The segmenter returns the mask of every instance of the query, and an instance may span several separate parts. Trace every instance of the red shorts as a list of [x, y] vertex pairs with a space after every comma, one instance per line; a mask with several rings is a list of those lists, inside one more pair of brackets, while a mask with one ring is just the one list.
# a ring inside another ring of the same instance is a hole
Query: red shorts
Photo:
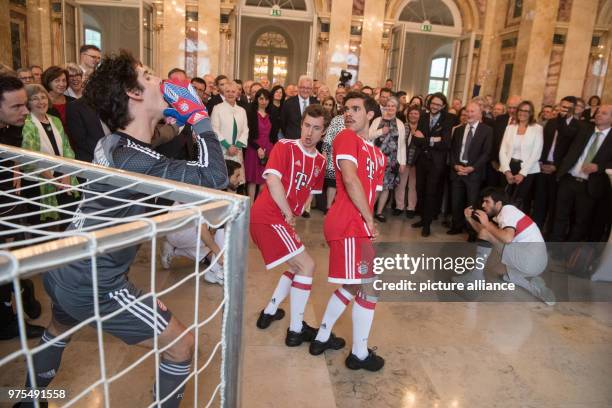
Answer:
[[283, 263], [304, 251], [305, 247], [301, 242], [299, 237], [291, 226], [284, 222], [279, 224], [250, 224], [250, 233], [253, 240], [262, 254], [267, 269], [271, 269]]
[[330, 246], [328, 281], [331, 283], [344, 284], [356, 284], [365, 283], [373, 280], [374, 276], [372, 267], [375, 254], [373, 245], [371, 239], [366, 237], [351, 238], [353, 237], [340, 240], [328, 241], [329, 248]]

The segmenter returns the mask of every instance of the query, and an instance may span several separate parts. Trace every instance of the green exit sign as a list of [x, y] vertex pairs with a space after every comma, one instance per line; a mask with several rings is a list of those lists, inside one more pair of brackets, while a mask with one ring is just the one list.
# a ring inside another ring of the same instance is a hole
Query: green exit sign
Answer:
[[421, 31], [426, 32], [431, 32], [432, 30], [432, 24], [427, 22], [426, 22], [421, 25]]
[[274, 5], [271, 9], [270, 14], [271, 16], [276, 17], [280, 17], [282, 14], [281, 9], [278, 5]]

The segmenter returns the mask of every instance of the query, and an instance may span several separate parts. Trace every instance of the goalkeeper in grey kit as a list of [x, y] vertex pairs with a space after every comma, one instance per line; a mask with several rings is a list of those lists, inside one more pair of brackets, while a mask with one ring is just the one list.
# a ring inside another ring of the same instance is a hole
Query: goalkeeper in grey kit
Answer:
[[[225, 162], [218, 138], [212, 130], [206, 109], [189, 83], [163, 82], [149, 72], [129, 54], [123, 53], [118, 56], [106, 57], [89, 79], [84, 97], [113, 132], [99, 141], [95, 151], [94, 162], [105, 166], [217, 189], [224, 189], [228, 182]], [[159, 299], [154, 305], [152, 297], [137, 300], [143, 292], [128, 281], [127, 274], [138, 250], [138, 245], [97, 256], [98, 286], [100, 315], [105, 316], [129, 304], [127, 309], [102, 323], [103, 330], [119, 338], [126, 343], [153, 346], [154, 330], [157, 334], [159, 347], [163, 348], [179, 337], [187, 329]], [[45, 274], [44, 284], [53, 304], [52, 320], [42, 337], [41, 344], [53, 343], [33, 356], [37, 387], [48, 387], [59, 369], [62, 353], [71, 338], [54, 339], [80, 322], [94, 315], [91, 259], [86, 259], [66, 265]], [[159, 395], [160, 400], [167, 398], [162, 407], [178, 407], [185, 387], [180, 385], [190, 373], [194, 342], [194, 336], [190, 331], [160, 355], [159, 382], [154, 389]], [[145, 214], [146, 208], [137, 204], [144, 194], [128, 190], [120, 190], [94, 199], [87, 191], [69, 229], [74, 230], [91, 227], [104, 221], [86, 217], [93, 212], [99, 217], [118, 219]], [[199, 156], [195, 161], [172, 160], [152, 150], [151, 141], [155, 126], [164, 115], [174, 117], [178, 124], [191, 123]], [[99, 180], [88, 187], [92, 192], [105, 193], [116, 188]], [[33, 406], [32, 402], [20, 402], [21, 406]], [[121, 204], [131, 201], [136, 204], [127, 206]], [[26, 386], [33, 386], [27, 377]]]

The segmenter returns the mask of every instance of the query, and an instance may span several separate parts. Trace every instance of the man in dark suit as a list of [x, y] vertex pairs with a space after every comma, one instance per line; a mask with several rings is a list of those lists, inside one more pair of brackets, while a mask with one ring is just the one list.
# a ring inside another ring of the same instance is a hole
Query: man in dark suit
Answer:
[[580, 128], [579, 122], [573, 115], [577, 100], [573, 95], [562, 98], [559, 105], [560, 109], [558, 117], [548, 120], [543, 131], [544, 140], [540, 163], [541, 172], [536, 174], [533, 218], [542, 232], [546, 233], [549, 228], [545, 228], [547, 218], [549, 227], [554, 219], [554, 209], [558, 185], [556, 171], [565, 157], [573, 140]]
[[445, 173], [448, 153], [451, 142], [451, 129], [457, 122], [456, 116], [447, 112], [447, 100], [443, 93], [434, 93], [426, 105], [428, 112], [422, 114], [417, 127], [418, 131], [415, 135], [414, 142], [418, 150], [418, 157], [416, 165], [417, 183], [417, 193], [420, 205], [421, 220], [411, 225], [415, 228], [422, 228], [421, 236], [426, 237], [430, 235], [430, 226], [434, 216], [440, 208]]
[[481, 122], [482, 116], [481, 106], [475, 102], [469, 102], [465, 109], [467, 116], [467, 124], [458, 127], [453, 131], [450, 156], [451, 160], [451, 171], [450, 175], [452, 208], [453, 219], [451, 229], [446, 232], [450, 235], [461, 234], [465, 225], [464, 209], [469, 206], [477, 207], [477, 200], [479, 195], [481, 184], [485, 176], [485, 167], [488, 161], [493, 140], [493, 133], [492, 128]]
[[224, 75], [220, 75], [215, 78], [215, 86], [218, 90], [218, 94], [211, 96], [206, 105], [209, 117], [211, 115], [213, 110], [216, 105], [222, 103], [224, 99], [223, 93], [226, 86], [229, 82], [228, 77]]
[[75, 158], [82, 161], [91, 162], [93, 158], [95, 148], [99, 139], [110, 133], [110, 130], [103, 125], [95, 110], [90, 106], [81, 98], [67, 104], [66, 109], [66, 132], [71, 144], [74, 148]]
[[555, 221], [553, 227], [552, 241], [560, 242], [565, 241], [574, 242], [583, 241], [590, 238], [597, 238], [591, 229], [591, 237], [589, 237], [589, 230], [595, 209], [599, 205], [607, 209], [607, 220], [595, 220], [598, 225], [595, 230], [603, 231], [602, 226], [609, 222], [611, 186], [609, 178], [605, 171], [612, 168], [612, 136], [609, 131], [612, 124], [612, 105], [606, 105], [601, 107], [595, 117], [595, 127], [588, 125], [581, 128], [570, 147], [557, 172], [559, 183], [556, 205]]
[[520, 104], [521, 100], [520, 96], [514, 95], [507, 100], [507, 112], [496, 117], [494, 126], [493, 127], [493, 144], [491, 150], [490, 162], [486, 167], [486, 186], [497, 187], [503, 185], [503, 175], [498, 171], [499, 165], [499, 153], [501, 145], [506, 128], [509, 124], [516, 123], [516, 116], [518, 105]]
[[302, 115], [305, 109], [311, 104], [316, 104], [317, 102], [316, 98], [311, 96], [313, 88], [313, 79], [304, 75], [299, 78], [298, 85], [298, 95], [287, 99], [282, 106], [281, 111], [281, 128], [283, 132], [284, 138], [291, 139], [299, 139], [301, 132], [301, 125]]

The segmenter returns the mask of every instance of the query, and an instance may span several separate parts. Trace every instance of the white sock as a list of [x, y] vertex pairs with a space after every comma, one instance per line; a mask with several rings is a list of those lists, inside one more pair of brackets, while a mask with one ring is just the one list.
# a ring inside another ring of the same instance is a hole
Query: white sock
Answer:
[[294, 274], [286, 270], [281, 276], [274, 292], [270, 301], [264, 310], [264, 313], [270, 315], [274, 315], [276, 312], [279, 306], [287, 296], [289, 293], [294, 276]]
[[330, 298], [319, 329], [316, 338], [317, 341], [326, 342], [329, 338], [333, 327], [338, 318], [342, 315], [347, 306], [353, 298], [353, 295], [341, 287], [335, 291]]
[[311, 277], [300, 275], [295, 275], [293, 281], [290, 291], [290, 305], [291, 309], [290, 330], [297, 333], [302, 332], [304, 312], [311, 290], [312, 282], [313, 278]]
[[484, 272], [484, 268], [490, 255], [492, 251], [492, 247], [487, 246], [477, 245], [476, 254], [477, 258], [485, 259], [482, 262], [483, 267], [480, 269], [477, 265], [480, 263], [476, 263], [476, 264], [470, 273], [474, 279], [479, 280], [485, 280]]
[[365, 298], [359, 295], [354, 300], [352, 312], [353, 338], [352, 353], [361, 360], [364, 360], [368, 355], [368, 338], [373, 320], [376, 303], [376, 298], [372, 297]]

